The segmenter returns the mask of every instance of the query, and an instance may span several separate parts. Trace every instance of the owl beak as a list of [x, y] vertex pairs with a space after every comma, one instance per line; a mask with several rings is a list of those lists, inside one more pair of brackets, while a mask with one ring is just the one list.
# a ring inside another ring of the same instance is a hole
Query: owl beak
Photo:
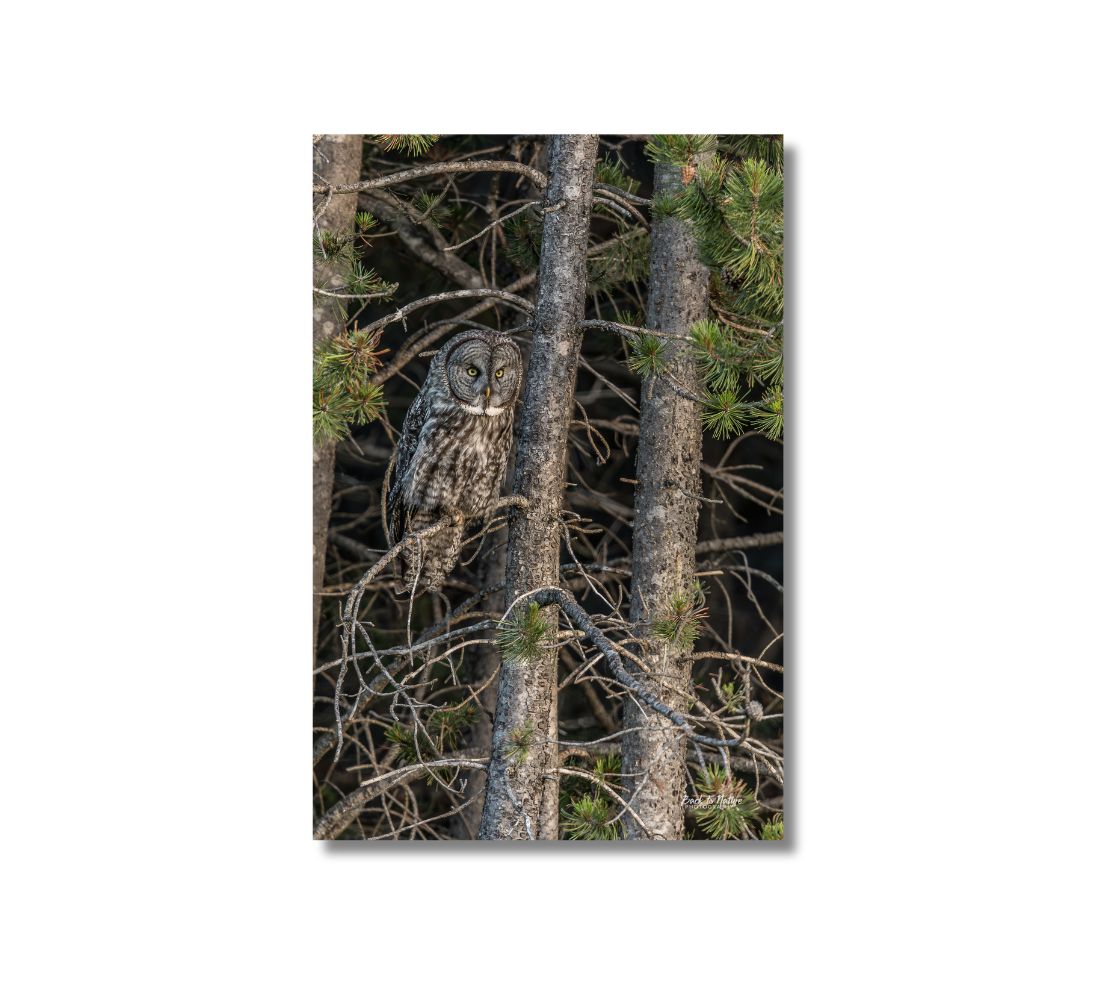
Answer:
[[485, 395], [488, 403], [491, 395], [491, 388], [488, 384], [485, 390]]

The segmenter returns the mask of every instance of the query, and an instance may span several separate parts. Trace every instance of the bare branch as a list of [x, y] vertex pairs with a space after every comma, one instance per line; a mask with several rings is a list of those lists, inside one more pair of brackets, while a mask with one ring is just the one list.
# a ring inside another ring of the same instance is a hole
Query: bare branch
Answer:
[[362, 328], [362, 332], [376, 332], [403, 318], [418, 309], [445, 301], [475, 298], [485, 298], [505, 302], [530, 315], [534, 312], [534, 305], [526, 299], [500, 289], [485, 288], [483, 289], [466, 289], [435, 294], [402, 306], [392, 313]]
[[613, 676], [638, 699], [659, 714], [670, 720], [696, 742], [715, 747], [730, 747], [739, 745], [742, 741], [742, 736], [731, 739], [718, 739], [699, 734], [682, 714], [673, 710], [655, 697], [623, 667], [621, 657], [616, 647], [592, 621], [590, 616], [575, 599], [571, 593], [560, 588], [546, 587], [521, 596], [510, 607], [524, 599], [530, 599], [541, 607], [557, 604], [570, 619], [600, 651]]
[[480, 288], [485, 283], [477, 270], [448, 251], [446, 244], [439, 235], [438, 230], [428, 230], [436, 247], [431, 246], [421, 231], [401, 208], [394, 204], [390, 196], [377, 192], [359, 196], [359, 205], [393, 227], [402, 244], [419, 260], [443, 274], [462, 288]]
[[544, 174], [532, 167], [512, 160], [473, 160], [474, 161], [437, 163], [411, 168], [376, 178], [337, 186], [319, 185], [312, 188], [315, 193], [343, 194], [374, 190], [428, 177], [448, 174], [482, 172], [507, 172], [519, 174], [528, 178], [543, 189], [548, 182]]
[[333, 839], [347, 828], [359, 812], [370, 802], [402, 783], [423, 776], [433, 775], [435, 769], [455, 768], [486, 769], [486, 758], [449, 758], [439, 760], [418, 762], [366, 781], [322, 816], [315, 825], [314, 832], [315, 839]]

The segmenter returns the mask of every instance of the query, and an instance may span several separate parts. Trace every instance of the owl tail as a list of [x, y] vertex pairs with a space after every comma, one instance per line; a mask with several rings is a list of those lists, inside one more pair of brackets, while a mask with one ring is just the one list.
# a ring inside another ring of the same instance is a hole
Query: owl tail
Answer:
[[[408, 542], [402, 549], [400, 555], [401, 579], [396, 588], [397, 595], [411, 593], [414, 587], [417, 595], [425, 590], [440, 591], [447, 577], [458, 563], [462, 546], [464, 523], [459, 520], [423, 538]], [[413, 532], [430, 524], [439, 518], [427, 512], [416, 512], [408, 523], [406, 531]]]

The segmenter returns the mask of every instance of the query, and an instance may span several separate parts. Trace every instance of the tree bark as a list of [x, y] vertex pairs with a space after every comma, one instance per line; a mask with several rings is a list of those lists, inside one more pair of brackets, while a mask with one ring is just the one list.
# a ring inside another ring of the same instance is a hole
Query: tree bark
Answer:
[[[656, 682], [657, 677], [686, 692], [690, 687], [690, 664], [684, 651], [651, 635], [648, 623], [666, 613], [672, 596], [687, 592], [695, 579], [702, 443], [701, 406], [673, 388], [672, 380], [693, 395], [700, 395], [701, 383], [687, 343], [667, 339], [665, 348], [666, 374], [643, 379], [638, 451], [633, 543], [631, 620], [638, 635], [648, 640], [647, 661], [654, 675], [649, 684], [671, 708], [684, 711], [680, 697]], [[624, 732], [622, 743], [622, 773], [637, 775], [625, 780], [633, 809], [654, 837], [680, 841], [684, 835], [685, 743], [678, 729], [667, 719], [628, 699], [624, 709]], [[646, 326], [668, 333], [686, 334], [692, 324], [707, 317], [709, 272], [700, 262], [689, 222], [671, 217], [655, 220], [652, 230]], [[681, 167], [658, 163], [655, 172], [655, 194], [671, 194], [682, 187]], [[646, 838], [632, 817], [624, 813], [624, 828], [629, 839]]]
[[[313, 648], [317, 647], [317, 640], [329, 523], [332, 504], [335, 457], [335, 444], [330, 442], [314, 447], [313, 462]], [[362, 135], [323, 135], [314, 146], [313, 170], [317, 181], [331, 186], [356, 183], [360, 178], [362, 154]], [[318, 222], [319, 229], [351, 232], [356, 211], [357, 194], [333, 194]], [[313, 305], [313, 343], [340, 333], [345, 321], [340, 318], [338, 301], [316, 296]], [[313, 279], [316, 287], [333, 287], [339, 276], [330, 264], [321, 263], [314, 268]]]
[[[482, 819], [486, 781], [486, 770], [471, 770], [467, 775], [466, 796], [468, 800], [461, 815], [461, 824], [467, 839], [478, 839]], [[493, 549], [479, 570], [479, 583], [485, 589], [501, 586], [505, 580], [508, 539], [508, 524], [503, 524], [491, 537]], [[479, 694], [481, 712], [471, 731], [469, 741], [472, 746], [490, 746], [493, 734], [492, 721], [496, 707], [497, 683], [492, 683]], [[474, 664], [473, 681], [481, 684], [501, 667], [500, 652], [493, 646], [479, 647]], [[542, 141], [533, 141], [527, 163], [547, 176], [547, 145]], [[486, 598], [483, 608], [497, 620], [505, 609], [504, 594], [497, 592]], [[526, 189], [525, 196], [537, 200], [543, 198], [543, 192], [531, 179], [524, 179]], [[503, 493], [513, 492], [513, 462], [508, 467], [503, 486]], [[518, 437], [515, 429], [513, 451], [517, 451]], [[535, 301], [535, 294], [526, 290], [525, 297]], [[556, 807], [558, 823], [558, 797]]]
[[[560, 514], [566, 479], [568, 433], [582, 334], [579, 324], [584, 313], [591, 202], [597, 146], [597, 136], [556, 136], [552, 137], [533, 338], [525, 379], [513, 492], [531, 499], [531, 506], [510, 520], [506, 580], [507, 606], [527, 591], [559, 584]], [[556, 609], [544, 611], [551, 630], [539, 654], [522, 661], [505, 660], [501, 667], [480, 839], [537, 839], [557, 836], [556, 797], [544, 793], [546, 781], [555, 781], [556, 745], [549, 740], [555, 724], [557, 651], [550, 647], [555, 635]], [[523, 613], [528, 602], [522, 600], [513, 614]]]
[[[478, 839], [483, 813], [486, 770], [472, 770], [466, 777], [466, 804], [461, 815], [461, 822], [466, 839]], [[486, 558], [478, 574], [479, 586], [484, 589], [501, 586], [504, 581], [508, 539], [508, 527], [504, 525], [491, 535], [493, 550]], [[473, 746], [490, 747], [493, 736], [492, 722], [497, 702], [497, 684], [491, 683], [478, 696], [480, 712], [471, 730], [468, 742]], [[494, 646], [480, 646], [473, 663], [472, 682], [477, 685], [484, 683], [500, 665], [500, 653]], [[496, 592], [485, 599], [483, 607], [496, 621], [505, 609], [503, 594]], [[512, 477], [507, 475], [505, 486], [506, 493], [511, 486]]]

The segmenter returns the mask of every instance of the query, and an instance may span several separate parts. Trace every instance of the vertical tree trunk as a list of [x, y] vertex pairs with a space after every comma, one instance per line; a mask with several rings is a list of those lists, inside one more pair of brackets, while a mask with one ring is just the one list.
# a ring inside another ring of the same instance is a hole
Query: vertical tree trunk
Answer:
[[[478, 838], [483, 812], [486, 771], [471, 770], [467, 776], [466, 795], [469, 801], [461, 815], [462, 826], [469, 840]], [[507, 563], [508, 525], [504, 525], [491, 536], [493, 549], [479, 573], [480, 586], [486, 589], [504, 584]], [[491, 684], [478, 696], [482, 712], [471, 728], [470, 746], [490, 746], [493, 733], [492, 721], [496, 706], [497, 684]], [[476, 683], [481, 683], [500, 667], [500, 652], [492, 646], [480, 646], [476, 655], [473, 678]], [[532, 141], [527, 163], [548, 175], [548, 145], [543, 141]], [[500, 618], [505, 608], [504, 594], [499, 592], [487, 597], [482, 607], [496, 619]], [[540, 200], [544, 195], [535, 182], [522, 178], [525, 183], [524, 197]], [[512, 493], [514, 468], [511, 462], [503, 485], [503, 493]], [[535, 292], [526, 289], [522, 296], [535, 302]], [[513, 447], [516, 453], [518, 436], [515, 428]], [[558, 797], [555, 809], [558, 816]]]
[[[667, 375], [644, 379], [642, 389], [634, 529], [631, 621], [647, 623], [666, 613], [672, 595], [687, 592], [695, 578], [695, 553], [699, 508], [702, 431], [700, 405], [674, 389], [670, 377], [695, 396], [700, 393], [701, 383], [687, 343], [671, 340], [666, 342]], [[622, 772], [639, 776], [624, 779], [632, 796], [631, 806], [654, 836], [678, 841], [684, 834], [685, 744], [669, 721], [628, 699], [624, 711], [624, 730], [637, 729], [624, 735]], [[686, 334], [692, 324], [706, 317], [708, 304], [708, 270], [700, 263], [690, 223], [671, 217], [653, 222], [646, 326], [668, 333]], [[652, 636], [647, 626], [638, 625], [635, 631], [649, 642], [646, 660], [654, 674], [678, 689], [689, 690], [690, 666], [684, 652]], [[681, 167], [658, 163], [655, 173], [655, 194], [671, 194], [682, 187]], [[622, 817], [628, 839], [645, 837], [628, 813]], [[678, 696], [661, 687], [661, 698], [676, 710], [685, 709]]]
[[[568, 435], [582, 334], [578, 325], [584, 317], [587, 254], [597, 136], [553, 136], [550, 148], [550, 170], [542, 237], [537, 304], [523, 396], [513, 492], [531, 499], [530, 509], [515, 514], [510, 522], [506, 582], [507, 604], [530, 590], [559, 584], [560, 514], [566, 476]], [[556, 797], [544, 795], [546, 777], [555, 764], [556, 745], [548, 740], [555, 718], [557, 650], [547, 648], [527, 660], [503, 662], [499, 679], [492, 746], [480, 839], [536, 839], [557, 836]], [[552, 607], [545, 612], [555, 636], [556, 611]], [[515, 613], [523, 613], [528, 602], [522, 601]]]
[[[324, 577], [328, 529], [332, 503], [335, 457], [335, 444], [331, 442], [313, 448], [313, 648], [316, 643], [321, 602], [320, 593]], [[314, 144], [314, 168], [317, 183], [336, 185], [355, 183], [360, 179], [362, 152], [362, 135], [324, 135]], [[320, 229], [338, 232], [351, 230], [357, 206], [357, 193], [348, 195], [333, 195], [318, 223]], [[313, 303], [313, 342], [335, 335], [342, 329], [344, 320], [339, 317], [338, 300], [316, 297]], [[313, 277], [316, 287], [330, 287], [338, 277], [332, 265], [320, 263], [314, 270]]]
[[[486, 771], [471, 770], [466, 777], [466, 795], [468, 802], [460, 816], [466, 839], [477, 839], [482, 821]], [[478, 575], [479, 585], [482, 589], [501, 586], [505, 579], [508, 538], [508, 527], [504, 525], [491, 536], [493, 550], [480, 568]], [[492, 720], [495, 711], [497, 698], [497, 683], [492, 683], [478, 695], [481, 711], [471, 728], [469, 746], [490, 746], [493, 734]], [[479, 646], [473, 666], [472, 682], [477, 685], [485, 682], [500, 665], [500, 653], [494, 646]], [[499, 591], [486, 598], [482, 607], [495, 620], [500, 618], [505, 607], [504, 595]], [[503, 492], [510, 492], [512, 476], [507, 475]]]

